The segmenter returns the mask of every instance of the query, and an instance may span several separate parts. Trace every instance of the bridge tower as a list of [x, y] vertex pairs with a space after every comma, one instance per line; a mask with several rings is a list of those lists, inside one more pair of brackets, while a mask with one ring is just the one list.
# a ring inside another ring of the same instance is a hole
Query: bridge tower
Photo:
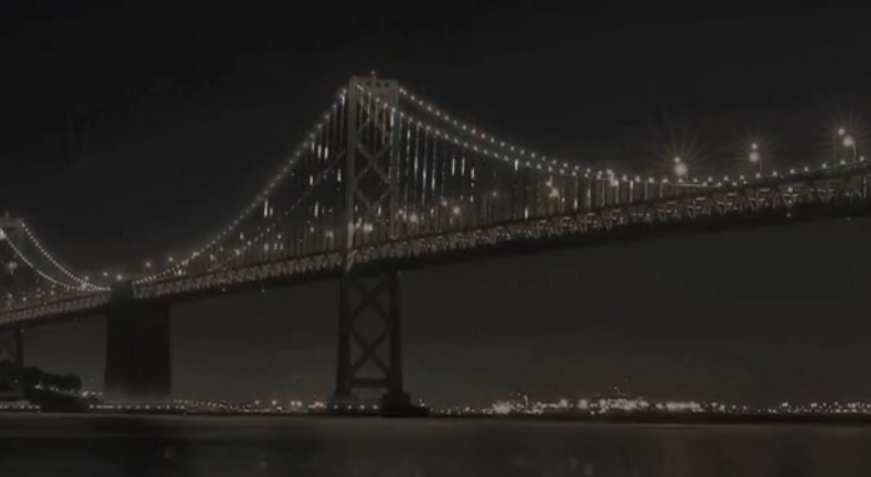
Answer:
[[382, 390], [381, 412], [400, 412], [413, 409], [403, 383], [400, 323], [399, 271], [390, 263], [374, 269], [360, 267], [356, 262], [358, 246], [366, 241], [365, 232], [374, 230], [381, 240], [395, 237], [399, 195], [400, 118], [398, 113], [400, 94], [398, 81], [373, 77], [352, 77], [347, 92], [347, 112], [344, 183], [343, 228], [340, 232], [343, 262], [343, 271], [341, 279], [336, 386], [330, 405], [334, 410], [356, 405], [358, 390]]

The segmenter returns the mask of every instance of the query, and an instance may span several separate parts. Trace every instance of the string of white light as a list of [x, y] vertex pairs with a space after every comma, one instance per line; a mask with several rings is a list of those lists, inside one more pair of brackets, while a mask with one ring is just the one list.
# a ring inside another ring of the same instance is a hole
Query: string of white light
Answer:
[[109, 288], [94, 284], [74, 274], [57, 260], [52, 255], [41, 243], [34, 232], [28, 227], [26, 223], [22, 221], [21, 223], [21, 227], [27, 237], [36, 247], [39, 252], [55, 267], [66, 276], [85, 288], [97, 291], [105, 291]]
[[[486, 132], [468, 122], [461, 121], [450, 115], [429, 101], [423, 99], [405, 88], [400, 88], [400, 94], [417, 107], [443, 121], [457, 128], [466, 134], [515, 153], [527, 160], [520, 164], [541, 170], [548, 163], [552, 166], [559, 166], [561, 161], [549, 159], [543, 154], [519, 147]], [[711, 176], [706, 178], [694, 177], [678, 182], [668, 178], [642, 177], [637, 174], [632, 178], [627, 174], [617, 174], [609, 170], [596, 172], [596, 176], [610, 178], [619, 177], [623, 180], [633, 182], [660, 182], [683, 186], [716, 186], [749, 184], [753, 182], [816, 170], [823, 170], [835, 167], [845, 167], [850, 165], [851, 161], [841, 160], [834, 163], [822, 162], [815, 170], [807, 166], [796, 168], [790, 168], [785, 171], [773, 170], [763, 173], [759, 172], [749, 175], [728, 176], [724, 175], [719, 180]], [[578, 174], [582, 173], [581, 165], [562, 161], [562, 170]], [[451, 135], [430, 124], [431, 128], [446, 137]], [[517, 160], [509, 155], [502, 154], [502, 159], [509, 161]], [[491, 151], [481, 148], [481, 152], [499, 158]], [[855, 162], [866, 163], [864, 156], [859, 156]], [[456, 144], [460, 139], [456, 136], [452, 136], [452, 141]], [[592, 169], [584, 169], [583, 173], [591, 174]], [[541, 167], [531, 165], [539, 162]]]
[[[298, 208], [313, 192], [316, 186], [320, 184], [330, 173], [336, 171], [334, 162], [332, 166], [322, 171], [298, 199], [273, 222], [252, 239], [246, 242], [239, 250], [238, 254], [244, 253], [254, 245], [259, 245], [261, 240], [272, 232], [282, 222], [280, 221]], [[219, 269], [232, 260], [236, 257], [230, 257], [210, 268], [209, 272]]]
[[347, 94], [346, 90], [342, 89], [335, 100], [308, 134], [305, 139], [294, 151], [286, 162], [265, 186], [245, 208], [227, 225], [209, 241], [189, 254], [187, 258], [178, 262], [173, 266], [159, 272], [134, 280], [133, 284], [138, 284], [155, 281], [174, 275], [187, 266], [189, 262], [204, 254], [226, 236], [235, 231], [236, 227], [264, 201], [269, 193], [279, 185], [310, 146], [319, 131], [325, 126], [335, 113], [337, 108], [344, 104]]
[[[459, 120], [431, 102], [423, 99], [405, 88], [400, 87], [400, 95], [425, 112], [434, 116], [438, 121], [442, 121], [460, 130], [464, 134], [490, 144], [490, 148], [500, 148], [506, 150], [511, 154], [500, 155], [493, 153], [495, 158], [509, 158], [504, 160], [519, 160], [529, 167], [541, 170], [545, 168], [558, 168], [576, 174], [593, 172], [590, 168], [584, 168], [579, 164], [573, 161], [560, 160], [532, 150], [515, 145], [483, 130], [466, 121]], [[609, 170], [597, 171], [598, 175], [604, 173], [610, 177], [614, 177], [623, 175]], [[431, 126], [442, 135], [449, 135], [437, 127]]]
[[59, 286], [68, 291], [81, 290], [81, 289], [58, 280], [48, 274], [35, 265], [33, 261], [18, 247], [14, 244], [14, 240], [8, 240], [7, 238], [6, 242], [17, 257], [27, 266], [36, 272], [41, 277], [54, 285]]

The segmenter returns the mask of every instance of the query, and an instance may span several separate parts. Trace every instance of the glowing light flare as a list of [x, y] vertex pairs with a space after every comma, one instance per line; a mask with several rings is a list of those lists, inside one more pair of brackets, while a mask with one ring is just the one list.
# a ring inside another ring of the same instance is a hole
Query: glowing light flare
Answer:
[[842, 143], [844, 147], [846, 147], [851, 148], [856, 146], [855, 138], [851, 135], [848, 134], [843, 136]]
[[749, 153], [748, 158], [751, 163], [759, 163], [761, 159], [761, 156], [759, 152], [760, 151], [754, 150]]

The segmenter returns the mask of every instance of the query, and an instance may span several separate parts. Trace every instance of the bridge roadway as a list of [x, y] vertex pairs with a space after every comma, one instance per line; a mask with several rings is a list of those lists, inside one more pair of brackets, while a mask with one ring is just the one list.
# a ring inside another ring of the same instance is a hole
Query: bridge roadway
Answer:
[[[702, 187], [695, 193], [600, 208], [584, 212], [489, 224], [483, 227], [438, 234], [421, 235], [357, 248], [356, 266], [375, 274], [386, 267], [407, 270], [567, 248], [596, 246], [685, 235], [868, 215], [871, 205], [868, 192], [871, 164], [865, 163], [797, 174], [740, 185]], [[228, 294], [339, 278], [342, 272], [340, 250], [336, 250], [273, 261], [266, 261], [194, 276], [186, 276], [137, 285], [122, 298], [116, 293], [93, 293], [0, 313], [0, 329], [18, 328], [105, 314], [119, 301], [174, 303], [203, 299]]]

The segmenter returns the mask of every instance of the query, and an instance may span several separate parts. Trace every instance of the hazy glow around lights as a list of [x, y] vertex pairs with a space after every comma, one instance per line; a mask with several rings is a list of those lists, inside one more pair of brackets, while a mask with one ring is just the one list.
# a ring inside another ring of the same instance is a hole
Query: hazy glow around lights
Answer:
[[843, 139], [843, 145], [846, 147], [851, 147], [855, 146], [855, 142], [854, 138], [850, 135], [846, 135]]

